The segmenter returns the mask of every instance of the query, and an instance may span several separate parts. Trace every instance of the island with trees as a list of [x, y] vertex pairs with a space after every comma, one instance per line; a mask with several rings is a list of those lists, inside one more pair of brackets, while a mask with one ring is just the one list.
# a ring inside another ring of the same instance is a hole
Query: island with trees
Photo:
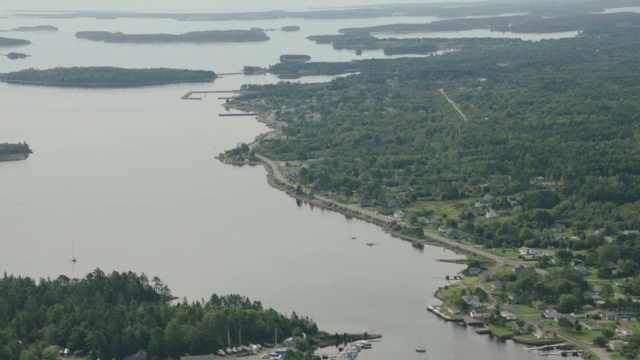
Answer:
[[309, 55], [295, 54], [289, 54], [285, 55], [281, 55], [279, 59], [281, 63], [282, 62], [306, 62], [311, 60], [311, 58]]
[[13, 28], [7, 31], [14, 32], [45, 32], [49, 31], [50, 32], [54, 32], [59, 30], [57, 27], [49, 25], [39, 25], [35, 26], [24, 26]]
[[32, 152], [27, 143], [23, 142], [24, 143], [0, 143], [0, 162], [9, 161], [13, 161], [26, 160]]
[[120, 32], [94, 31], [81, 31], [76, 33], [76, 38], [94, 41], [113, 43], [176, 43], [180, 42], [185, 43], [209, 43], [232, 42], [252, 42], [267, 41], [270, 39], [262, 29], [254, 28], [250, 30], [223, 30], [201, 31], [188, 32], [183, 34], [127, 34]]
[[30, 41], [22, 39], [16, 39], [12, 38], [0, 37], [0, 47], [22, 46], [26, 45], [30, 45], [31, 43]]
[[[436, 241], [454, 249], [484, 257], [489, 261], [470, 265], [464, 275], [464, 294], [449, 285], [446, 305], [467, 315], [478, 306], [478, 311], [506, 309], [533, 324], [524, 340], [533, 341], [534, 334], [565, 336], [580, 347], [604, 354], [603, 346], [633, 358], [640, 352], [640, 305], [640, 154], [638, 148], [640, 101], [631, 95], [640, 92], [639, 72], [640, 40], [633, 29], [606, 21], [575, 38], [531, 42], [511, 40], [480, 43], [442, 56], [354, 61], [343, 63], [285, 63], [273, 65], [271, 70], [319, 75], [353, 74], [322, 84], [281, 83], [272, 85], [247, 85], [242, 94], [224, 105], [268, 115], [276, 130], [250, 146], [241, 147], [230, 153], [236, 161], [259, 158], [274, 169], [271, 183], [298, 197], [378, 223], [391, 232], [415, 242]], [[514, 323], [495, 311], [484, 320], [500, 334], [513, 334]], [[538, 303], [556, 310], [545, 316]], [[617, 349], [618, 341], [629, 343]]]
[[288, 317], [243, 296], [234, 294], [221, 296], [214, 294], [205, 301], [176, 301], [169, 288], [160, 278], [127, 272], [106, 273], [97, 269], [84, 277], [72, 279], [62, 275], [55, 279], [34, 279], [4, 274], [0, 282], [0, 358], [8, 360], [18, 359], [27, 360], [58, 360], [65, 356], [92, 359], [100, 358], [117, 359], [143, 351], [148, 359], [177, 359], [187, 354], [194, 355], [215, 354], [228, 346], [228, 334], [242, 334], [242, 338], [231, 337], [231, 346], [258, 344], [272, 347], [276, 330], [280, 339], [291, 338], [292, 345], [285, 354], [285, 360], [303, 360], [320, 359], [312, 355], [318, 345], [338, 342], [345, 336], [320, 331], [312, 319], [292, 313]]
[[281, 29], [282, 31], [287, 32], [295, 32], [300, 31], [301, 28], [298, 26], [283, 26]]
[[159, 68], [143, 69], [129, 69], [113, 67], [72, 67], [70, 68], [56, 68], [44, 70], [30, 69], [9, 73], [0, 74], [0, 81], [15, 84], [39, 85], [69, 87], [89, 87], [112, 88], [137, 87], [181, 83], [213, 82], [216, 76], [214, 71]]
[[19, 59], [24, 59], [31, 56], [24, 53], [11, 52], [5, 55], [8, 59], [14, 60]]

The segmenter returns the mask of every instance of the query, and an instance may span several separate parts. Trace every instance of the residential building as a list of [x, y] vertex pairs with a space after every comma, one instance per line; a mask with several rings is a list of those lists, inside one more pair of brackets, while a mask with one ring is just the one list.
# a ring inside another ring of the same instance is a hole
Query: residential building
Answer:
[[633, 331], [629, 329], [621, 327], [617, 327], [615, 331], [615, 333], [621, 336], [629, 336], [633, 335]]
[[470, 312], [470, 316], [473, 318], [483, 318], [492, 316], [494, 313], [494, 311], [493, 310], [485, 309], [475, 309], [477, 310], [473, 310]]
[[623, 350], [624, 346], [624, 342], [622, 340], [616, 339], [614, 340], [610, 340], [609, 343], [609, 348], [613, 351], [619, 351]]
[[583, 327], [584, 327], [592, 331], [599, 330], [603, 327], [602, 326], [601, 324], [594, 321], [588, 321], [584, 323], [583, 322]]

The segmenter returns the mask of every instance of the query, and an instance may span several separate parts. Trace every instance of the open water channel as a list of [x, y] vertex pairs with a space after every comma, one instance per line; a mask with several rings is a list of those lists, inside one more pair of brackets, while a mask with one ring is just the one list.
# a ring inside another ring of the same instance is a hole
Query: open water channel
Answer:
[[[208, 298], [212, 293], [246, 295], [280, 311], [312, 317], [322, 329], [332, 332], [371, 332], [383, 334], [383, 340], [359, 356], [363, 359], [420, 359], [413, 349], [420, 344], [426, 345], [428, 359], [535, 359], [538, 355], [524, 351], [520, 345], [477, 335], [471, 330], [442, 322], [424, 309], [426, 305], [439, 303], [431, 294], [446, 283], [444, 275], [457, 273], [463, 266], [437, 261], [461, 257], [450, 251], [428, 245], [421, 252], [406, 242], [393, 238], [374, 225], [306, 205], [298, 206], [295, 201], [267, 184], [263, 167], [234, 167], [221, 164], [213, 156], [242, 142], [249, 142], [267, 128], [251, 118], [219, 118], [223, 102], [212, 95], [201, 101], [184, 101], [179, 98], [190, 90], [234, 90], [246, 83], [275, 83], [274, 76], [225, 76], [210, 84], [192, 84], [116, 90], [70, 89], [0, 84], [0, 142], [27, 141], [35, 153], [26, 161], [0, 164], [0, 226], [2, 230], [0, 271], [30, 277], [84, 276], [98, 267], [104, 271], [132, 271], [162, 278], [175, 295], [194, 301]], [[32, 67], [80, 66], [165, 67], [214, 70], [219, 73], [236, 72], [246, 65], [266, 66], [275, 63], [281, 54], [304, 53], [319, 61], [345, 61], [357, 58], [352, 52], [333, 50], [329, 45], [317, 45], [305, 39], [307, 35], [336, 33], [339, 27], [393, 23], [398, 19], [331, 21], [283, 20], [259, 22], [190, 23], [165, 20], [25, 19], [4, 12], [0, 28], [53, 24], [61, 30], [54, 33], [12, 33], [3, 35], [31, 40], [32, 46], [0, 49], [29, 53], [32, 57], [16, 62], [0, 57], [0, 73]], [[285, 25], [301, 25], [302, 31], [294, 33], [271, 32], [272, 41], [261, 43], [192, 45], [188, 44], [156, 45], [103, 44], [75, 39], [74, 32], [85, 30], [182, 33], [187, 31], [219, 29], [279, 28]], [[382, 52], [365, 52], [362, 57], [383, 57]], [[72, 254], [79, 260], [73, 269], [69, 260]], [[434, 18], [412, 18], [413, 22], [430, 21]], [[315, 78], [302, 81], [325, 81], [329, 78]], [[368, 248], [367, 242], [379, 244]]]

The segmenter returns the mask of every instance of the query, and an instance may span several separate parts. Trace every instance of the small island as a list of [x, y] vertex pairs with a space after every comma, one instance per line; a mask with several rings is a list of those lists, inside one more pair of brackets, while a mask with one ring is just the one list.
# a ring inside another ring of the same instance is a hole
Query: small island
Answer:
[[15, 46], [22, 46], [31, 44], [31, 42], [27, 40], [10, 38], [0, 37], [0, 46], [6, 46], [4, 47]]
[[295, 32], [300, 31], [301, 28], [298, 26], [285, 26], [281, 28], [282, 31], [287, 32]]
[[0, 143], [0, 162], [13, 161], [26, 160], [32, 152], [28, 145], [25, 141], [24, 143]]
[[113, 67], [72, 67], [70, 68], [56, 68], [45, 70], [28, 69], [10, 73], [0, 74], [0, 81], [15, 84], [44, 85], [48, 86], [71, 87], [121, 88], [184, 83], [213, 82], [217, 75], [212, 71], [159, 68], [149, 69], [129, 69]]
[[280, 62], [306, 62], [311, 60], [311, 57], [307, 55], [293, 54], [289, 54], [287, 55], [281, 55], [280, 58]]
[[83, 31], [75, 33], [77, 38], [112, 43], [176, 43], [180, 42], [195, 43], [239, 42], [248, 42], [267, 41], [270, 39], [262, 29], [253, 28], [250, 30], [226, 30], [198, 31], [181, 34], [126, 34], [121, 32], [93, 31]]
[[36, 26], [24, 26], [13, 28], [8, 31], [15, 32], [37, 32], [52, 31], [54, 32], [59, 30], [57, 27], [49, 25], [38, 25]]
[[5, 56], [11, 60], [22, 59], [24, 59], [31, 56], [24, 53], [11, 52], [5, 55]]

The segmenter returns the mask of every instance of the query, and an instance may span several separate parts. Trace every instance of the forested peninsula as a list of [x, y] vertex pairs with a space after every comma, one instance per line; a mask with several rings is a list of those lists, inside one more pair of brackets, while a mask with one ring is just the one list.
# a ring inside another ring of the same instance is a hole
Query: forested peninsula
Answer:
[[27, 159], [32, 152], [27, 143], [23, 142], [24, 143], [0, 143], [0, 162], [7, 161], [12, 161], [23, 160]]
[[0, 81], [15, 84], [23, 84], [68, 87], [88, 87], [111, 88], [135, 87], [181, 83], [211, 82], [217, 77], [213, 71], [159, 68], [145, 69], [129, 69], [113, 67], [72, 67], [70, 68], [56, 68], [45, 70], [28, 69], [10, 73], [0, 74]]
[[95, 31], [83, 31], [75, 33], [77, 38], [111, 43], [174, 43], [178, 42], [199, 43], [239, 42], [246, 42], [267, 41], [270, 39], [263, 30], [255, 28], [250, 30], [228, 30], [198, 31], [175, 35], [173, 34], [127, 34], [119, 32]]
[[[214, 294], [208, 299], [189, 303], [186, 299], [173, 305], [170, 288], [157, 277], [150, 278], [130, 272], [114, 272], [109, 274], [97, 269], [84, 278], [75, 280], [62, 275], [54, 280], [9, 276], [5, 273], [0, 283], [0, 358], [4, 360], [60, 360], [59, 352], [66, 348], [73, 354], [91, 359], [120, 359], [144, 349], [149, 359], [176, 359], [188, 354], [215, 354], [217, 350], [227, 347], [227, 334], [242, 334], [242, 345], [273, 343], [276, 330], [281, 338], [294, 337], [295, 351], [289, 350], [286, 359], [314, 359], [311, 353], [318, 342], [340, 337], [319, 332], [314, 320], [293, 313], [287, 317], [272, 309], [265, 309], [261, 303], [239, 295], [218, 296]], [[231, 346], [240, 345], [238, 337], [233, 336]]]
[[[383, 215], [395, 216], [407, 226], [395, 226], [396, 230], [421, 237], [427, 231], [441, 231], [489, 248], [550, 247], [574, 249], [590, 267], [608, 272], [608, 263], [640, 262], [633, 233], [640, 228], [640, 158], [638, 152], [640, 102], [630, 94], [639, 93], [640, 41], [631, 30], [622, 35], [615, 26], [610, 34], [541, 42], [512, 42], [427, 58], [358, 61], [347, 63], [282, 63], [271, 67], [284, 73], [321, 74], [359, 73], [324, 84], [285, 84], [244, 87], [248, 91], [226, 105], [272, 115], [283, 136], [269, 136], [252, 149], [257, 152], [287, 165], [281, 170], [306, 193], [322, 193], [346, 204], [355, 204]], [[638, 269], [620, 271], [619, 276], [636, 276]], [[603, 249], [613, 249], [606, 256]], [[630, 292], [640, 295], [636, 287]]]

